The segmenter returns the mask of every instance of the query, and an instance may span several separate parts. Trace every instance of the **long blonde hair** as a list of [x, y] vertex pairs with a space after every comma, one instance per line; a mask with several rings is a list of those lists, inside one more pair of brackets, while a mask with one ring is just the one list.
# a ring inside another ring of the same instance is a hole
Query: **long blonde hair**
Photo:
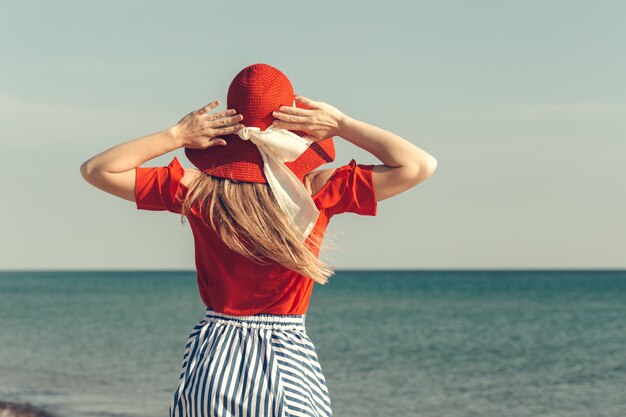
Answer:
[[273, 261], [312, 279], [317, 283], [325, 284], [330, 276], [334, 274], [334, 268], [317, 258], [324, 242], [324, 250], [336, 246], [325, 243], [321, 234], [312, 232], [304, 242], [300, 233], [291, 219], [282, 211], [268, 183], [240, 182], [226, 178], [216, 177], [200, 172], [187, 186], [188, 191], [182, 205], [182, 222], [193, 206], [197, 206], [203, 222], [217, 232], [224, 243], [232, 250], [243, 255], [259, 264], [266, 265]]

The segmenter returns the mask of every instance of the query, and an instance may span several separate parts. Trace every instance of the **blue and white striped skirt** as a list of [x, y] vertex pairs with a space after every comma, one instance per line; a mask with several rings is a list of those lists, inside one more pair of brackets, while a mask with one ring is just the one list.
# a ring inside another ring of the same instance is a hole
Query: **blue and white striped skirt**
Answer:
[[306, 333], [305, 322], [306, 315], [285, 315], [263, 314], [244, 316], [228, 315], [216, 312], [209, 307], [204, 318], [196, 325], [190, 334], [184, 353], [180, 381], [169, 408], [170, 417], [289, 417], [296, 416], [332, 417], [331, 404], [325, 379], [313, 344]]

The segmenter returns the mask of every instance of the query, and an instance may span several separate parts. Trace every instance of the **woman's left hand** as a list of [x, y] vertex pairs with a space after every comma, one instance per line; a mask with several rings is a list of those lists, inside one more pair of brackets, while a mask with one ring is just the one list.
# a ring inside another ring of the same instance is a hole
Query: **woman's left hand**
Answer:
[[228, 143], [219, 135], [233, 134], [245, 126], [238, 123], [243, 119], [242, 115], [236, 113], [235, 109], [230, 109], [216, 113], [209, 113], [209, 111], [219, 105], [219, 101], [216, 100], [205, 106], [188, 114], [184, 117], [172, 128], [172, 132], [180, 146], [188, 148], [199, 149], [205, 149], [209, 147], [218, 145], [223, 146]]

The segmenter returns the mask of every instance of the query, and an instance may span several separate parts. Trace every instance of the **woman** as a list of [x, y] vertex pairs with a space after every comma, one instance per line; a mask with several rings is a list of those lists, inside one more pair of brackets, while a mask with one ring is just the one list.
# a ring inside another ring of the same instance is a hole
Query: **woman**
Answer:
[[[91, 184], [107, 192], [136, 203], [137, 210], [167, 210], [189, 220], [194, 239], [198, 289], [207, 308], [205, 315], [190, 333], [184, 353], [179, 385], [174, 393], [169, 410], [171, 416], [332, 416], [329, 393], [314, 347], [306, 332], [305, 318], [314, 282], [324, 284], [333, 273], [332, 267], [320, 261], [319, 254], [324, 233], [331, 216], [347, 212], [376, 216], [377, 202], [392, 197], [428, 179], [436, 169], [436, 159], [404, 139], [385, 130], [351, 118], [329, 104], [294, 95], [290, 81], [280, 70], [265, 64], [253, 64], [240, 71], [228, 88], [227, 111], [213, 112], [218, 100], [190, 113], [168, 129], [120, 144], [92, 157], [81, 165], [81, 175]], [[359, 165], [354, 160], [336, 169], [315, 169], [335, 159], [334, 136], [340, 137], [375, 155], [383, 164]], [[176, 157], [165, 167], [140, 167], [144, 162], [182, 147], [195, 169], [183, 168]]]

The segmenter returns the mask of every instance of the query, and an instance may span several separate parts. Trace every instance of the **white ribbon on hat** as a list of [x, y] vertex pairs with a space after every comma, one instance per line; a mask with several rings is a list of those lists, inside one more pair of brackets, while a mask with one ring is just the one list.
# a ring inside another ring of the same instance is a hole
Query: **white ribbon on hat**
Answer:
[[291, 218], [298, 229], [302, 234], [304, 240], [312, 230], [319, 216], [319, 212], [311, 196], [300, 180], [284, 163], [293, 161], [306, 151], [313, 141], [301, 137], [285, 129], [279, 129], [269, 126], [264, 132], [257, 127], [245, 127], [236, 132], [242, 140], [249, 140], [256, 145], [262, 156], [264, 163], [264, 172], [270, 187], [282, 210]]

